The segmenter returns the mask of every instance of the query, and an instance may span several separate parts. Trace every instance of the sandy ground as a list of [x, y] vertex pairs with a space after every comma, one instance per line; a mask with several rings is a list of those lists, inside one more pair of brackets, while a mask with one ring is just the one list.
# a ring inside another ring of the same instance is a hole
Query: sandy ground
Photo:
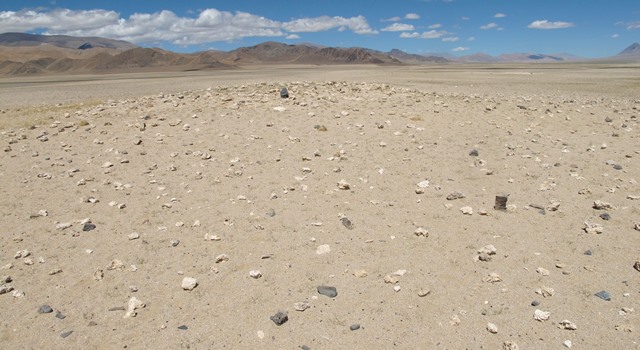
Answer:
[[[137, 348], [391, 349], [640, 349], [640, 261], [640, 192], [639, 73], [638, 67], [534, 65], [521, 66], [356, 67], [255, 67], [232, 71], [86, 77], [0, 78], [1, 136], [0, 180], [2, 225], [0, 240], [0, 309], [0, 341], [8, 348]], [[496, 195], [509, 195], [506, 210], [494, 210]], [[336, 287], [336, 297], [318, 294], [318, 286]], [[270, 318], [281, 310], [289, 319], [279, 326]], [[184, 278], [198, 279], [192, 291], [181, 288]], [[282, 86], [287, 86], [290, 98], [279, 97]], [[594, 295], [603, 290], [611, 297], [608, 301]], [[128, 302], [139, 306], [127, 316]], [[38, 312], [47, 305], [52, 313]]]

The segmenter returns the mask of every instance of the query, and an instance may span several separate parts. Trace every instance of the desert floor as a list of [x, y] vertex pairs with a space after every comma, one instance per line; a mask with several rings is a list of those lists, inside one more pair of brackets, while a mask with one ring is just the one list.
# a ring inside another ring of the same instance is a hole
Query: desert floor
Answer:
[[[389, 67], [358, 66], [302, 66], [250, 67], [226, 71], [0, 78], [0, 180], [2, 228], [0, 235], [0, 342], [3, 348], [363, 349], [640, 349], [640, 77], [639, 65], [543, 65], [457, 65]], [[495, 196], [508, 196], [506, 210], [495, 210]], [[318, 286], [336, 287], [337, 296], [319, 294]], [[286, 313], [289, 320], [277, 326], [275, 314]], [[280, 98], [280, 88], [287, 87], [290, 98]]]

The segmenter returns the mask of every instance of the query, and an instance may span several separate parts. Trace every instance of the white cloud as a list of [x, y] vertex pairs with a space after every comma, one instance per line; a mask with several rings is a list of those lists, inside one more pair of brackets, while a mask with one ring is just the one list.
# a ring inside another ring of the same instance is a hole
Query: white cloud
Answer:
[[461, 52], [469, 50], [469, 48], [467, 47], [460, 47], [462, 46], [454, 48], [450, 51], [457, 52]]
[[575, 26], [573, 23], [567, 22], [558, 21], [554, 22], [550, 22], [547, 20], [537, 20], [528, 25], [528, 28], [535, 29], [561, 29], [573, 27]]
[[475, 41], [476, 38], [473, 36], [471, 36], [467, 38], [467, 41]]
[[300, 36], [296, 34], [290, 34], [286, 36], [286, 39], [290, 40], [299, 39], [300, 39]]
[[398, 16], [394, 16], [396, 17], [392, 17], [380, 20], [383, 22], [397, 22], [402, 20], [402, 18]]
[[631, 22], [627, 23], [627, 29], [630, 30], [636, 29], [640, 29], [640, 21], [635, 21], [637, 22]]
[[614, 39], [619, 37], [619, 34], [616, 33], [616, 34], [611, 35], [611, 38], [615, 38]]
[[465, 16], [461, 17], [462, 20], [466, 20], [464, 21], [471, 19], [469, 17]]
[[399, 31], [410, 31], [414, 30], [414, 26], [409, 24], [398, 23], [394, 23], [380, 30], [383, 31], [388, 31], [392, 32]]
[[457, 37], [446, 37], [441, 40], [444, 42], [455, 42], [459, 41], [459, 38]]
[[419, 15], [415, 13], [408, 13], [405, 15], [405, 19], [415, 20], [420, 19], [420, 15]]
[[333, 17], [325, 16], [320, 17], [312, 18], [303, 18], [288, 22], [282, 24], [282, 28], [290, 32], [317, 32], [335, 29], [342, 31], [346, 30], [347, 28], [357, 34], [376, 34], [378, 31], [372, 30], [363, 16], [347, 18], [336, 16]]
[[497, 24], [492, 22], [493, 23], [489, 23], [480, 27], [480, 29], [486, 30], [498, 28], [498, 26]]
[[435, 29], [443, 27], [441, 26], [443, 25], [436, 23], [438, 24], [433, 24], [428, 26], [429, 29]]
[[506, 17], [506, 14], [502, 13], [497, 13], [493, 16], [496, 18], [502, 18]]
[[293, 33], [326, 31], [336, 29], [341, 31], [349, 30], [357, 34], [376, 34], [362, 15], [348, 18], [323, 16], [314, 18], [302, 18], [287, 22], [276, 21], [257, 15], [245, 12], [232, 12], [207, 9], [200, 11], [196, 17], [181, 17], [168, 10], [152, 13], [136, 13], [126, 18], [116, 12], [101, 9], [85, 10], [56, 9], [49, 11], [44, 10], [0, 11], [0, 32], [42, 32], [46, 34], [57, 34], [79, 36], [97, 36], [128, 41], [140, 44], [154, 44], [165, 42], [182, 45], [202, 44], [220, 41], [237, 40], [246, 37], [285, 37]]
[[400, 37], [403, 38], [414, 38], [431, 39], [435, 39], [440, 38], [449, 34], [449, 33], [445, 31], [441, 31], [431, 30], [430, 31], [421, 33], [415, 32], [410, 33], [408, 32], [401, 33]]

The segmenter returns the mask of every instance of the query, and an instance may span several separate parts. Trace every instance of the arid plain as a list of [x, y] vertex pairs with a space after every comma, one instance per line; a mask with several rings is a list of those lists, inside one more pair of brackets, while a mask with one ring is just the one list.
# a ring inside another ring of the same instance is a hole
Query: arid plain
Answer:
[[[1, 307], [0, 338], [3, 346], [28, 348], [357, 349], [640, 349], [640, 77], [639, 64], [556, 64], [380, 66], [365, 65], [251, 66], [229, 70], [0, 78], [0, 180], [2, 227], [0, 246]], [[496, 196], [508, 196], [505, 210], [494, 209]], [[336, 297], [317, 292], [320, 286], [336, 287]], [[284, 86], [289, 98], [279, 95]]]

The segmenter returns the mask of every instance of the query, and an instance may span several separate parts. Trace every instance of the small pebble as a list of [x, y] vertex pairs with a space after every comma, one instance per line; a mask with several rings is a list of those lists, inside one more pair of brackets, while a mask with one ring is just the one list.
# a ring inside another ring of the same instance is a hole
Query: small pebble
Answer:
[[493, 334], [497, 334], [498, 333], [498, 329], [496, 325], [492, 323], [488, 323], [486, 328], [488, 329], [486, 330]]
[[190, 277], [184, 277], [182, 282], [181, 285], [182, 289], [185, 290], [190, 291], [194, 289], [198, 284], [198, 283], [197, 279]]
[[96, 229], [96, 225], [90, 222], [88, 222], [84, 224], [82, 230], [85, 232], [91, 231], [95, 229]]
[[352, 230], [353, 229], [353, 225], [351, 221], [346, 217], [342, 217], [341, 220], [341, 222], [345, 228], [346, 227], [348, 230]]
[[540, 305], [540, 302], [536, 300], [535, 300], [531, 302], [531, 305], [535, 307]]
[[611, 214], [605, 213], [599, 215], [600, 218], [606, 221], [610, 220], [611, 216], [609, 215]]
[[317, 286], [317, 291], [319, 294], [327, 296], [331, 298], [336, 297], [338, 293], [337, 294], [337, 290], [335, 287], [327, 286], [319, 286], [318, 288]]
[[60, 334], [60, 335], [62, 338], [66, 338], [72, 334], [73, 333], [72, 329], [71, 331], [67, 331]]
[[262, 275], [261, 271], [257, 270], [253, 270], [249, 271], [249, 276], [252, 278], [257, 279], [261, 277], [262, 277]]
[[360, 329], [360, 324], [353, 324], [350, 326], [350, 330], [353, 331]]
[[53, 309], [48, 305], [43, 305], [39, 307], [38, 312], [42, 314], [49, 313], [53, 312]]
[[331, 252], [330, 246], [328, 244], [324, 244], [317, 247], [316, 252], [317, 255], [323, 255], [327, 254]]
[[177, 327], [179, 330], [187, 330], [188, 328], [189, 327], [185, 325], [181, 325]]
[[603, 290], [593, 294], [603, 300], [608, 301], [612, 300], [611, 299], [611, 297], [610, 293], [604, 290]]
[[279, 326], [283, 324], [288, 321], [288, 315], [286, 311], [282, 311], [280, 310], [275, 314], [270, 317], [270, 318], [275, 324]]
[[573, 345], [571, 340], [565, 340], [563, 343], [564, 346], [568, 348], [572, 348], [572, 344]]
[[65, 315], [58, 311], [57, 313], [56, 311], [55, 317], [62, 320], [63, 319], [67, 318], [66, 317]]

